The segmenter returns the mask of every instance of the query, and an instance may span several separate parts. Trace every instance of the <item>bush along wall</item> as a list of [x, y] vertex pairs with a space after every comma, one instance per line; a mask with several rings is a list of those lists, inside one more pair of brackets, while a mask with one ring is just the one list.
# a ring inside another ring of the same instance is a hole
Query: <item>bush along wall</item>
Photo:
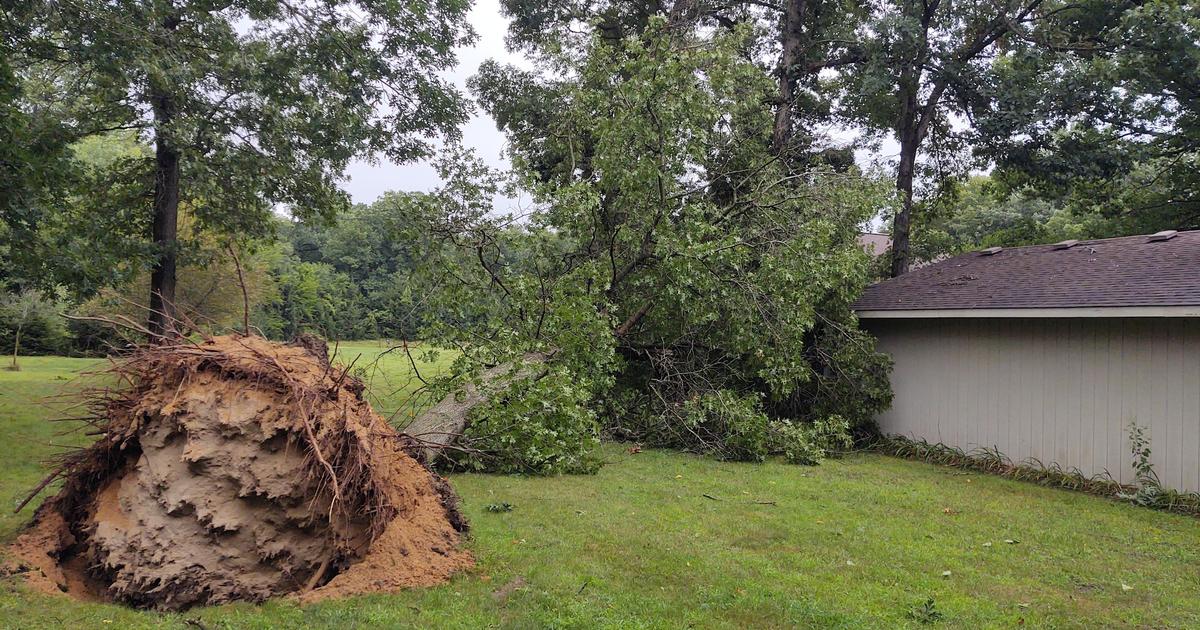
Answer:
[[1131, 426], [1131, 434], [1137, 479], [1134, 484], [1121, 484], [1107, 472], [1090, 476], [1075, 467], [1065, 469], [1056, 463], [1046, 464], [1034, 458], [1016, 463], [995, 448], [982, 448], [965, 451], [948, 445], [896, 436], [879, 436], [867, 448], [885, 454], [967, 470], [972, 470], [1035, 483], [1045, 486], [1079, 491], [1140, 506], [1192, 516], [1200, 516], [1200, 493], [1180, 491], [1162, 487], [1149, 464], [1150, 452], [1144, 440], [1139, 440], [1140, 432]]

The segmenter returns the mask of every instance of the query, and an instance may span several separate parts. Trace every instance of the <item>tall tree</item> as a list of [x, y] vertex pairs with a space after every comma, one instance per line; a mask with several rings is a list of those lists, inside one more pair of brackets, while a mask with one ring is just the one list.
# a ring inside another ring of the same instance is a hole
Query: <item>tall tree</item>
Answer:
[[[337, 184], [351, 158], [382, 154], [399, 163], [425, 155], [430, 140], [440, 134], [453, 135], [465, 115], [465, 106], [438, 72], [454, 64], [453, 48], [474, 36], [465, 25], [468, 0], [374, 2], [369, 0], [113, 0], [34, 0], [25, 16], [31, 26], [12, 51], [19, 74], [77, 97], [64, 108], [73, 125], [85, 130], [137, 129], [154, 146], [153, 158], [129, 175], [142, 189], [152, 249], [149, 328], [157, 334], [170, 334], [174, 299], [180, 205], [185, 203], [201, 227], [241, 237], [269, 232], [272, 210], [282, 207], [301, 217], [331, 217], [349, 204]], [[98, 193], [87, 200], [102, 207]]]
[[774, 122], [770, 144], [776, 153], [802, 161], [804, 152], [810, 149], [817, 139], [809, 135], [797, 139], [796, 129], [811, 128], [816, 123], [828, 122], [835, 92], [825, 89], [820, 79], [822, 71], [838, 69], [864, 61], [864, 51], [854, 30], [863, 22], [866, 10], [856, 2], [839, 2], [835, 0], [785, 0], [777, 7], [770, 3], [762, 3], [775, 24], [768, 24], [767, 33], [776, 33], [779, 63], [775, 70], [778, 77], [779, 90], [776, 97]]
[[1200, 227], [1200, 3], [1175, 0], [1114, 2], [1094, 0], [1063, 5], [1015, 41], [979, 100], [971, 104], [976, 125], [975, 144], [980, 155], [997, 163], [996, 177], [1014, 189], [1027, 189], [1062, 204], [1090, 227], [1088, 236], [1111, 236]]
[[53, 205], [61, 201], [61, 188], [51, 184], [68, 174], [71, 133], [55, 116], [46, 114], [52, 107], [28, 107], [26, 84], [14, 62], [17, 52], [16, 43], [29, 35], [30, 8], [22, 3], [5, 3], [0, 11], [0, 223], [0, 246], [4, 252], [4, 264], [0, 266], [0, 284], [7, 285], [15, 280], [23, 281], [18, 272], [30, 260], [19, 260], [21, 252], [14, 251], [12, 245], [27, 240], [38, 208], [45, 205]]
[[914, 188], [922, 151], [933, 133], [948, 139], [952, 134], [955, 116], [962, 115], [964, 104], [973, 98], [998, 51], [998, 45], [1007, 34], [1026, 27], [1037, 15], [1043, 0], [885, 0], [877, 4], [860, 30], [861, 61], [847, 67], [843, 75], [843, 117], [872, 130], [892, 132], [900, 148], [895, 180], [901, 204], [893, 219], [891, 275], [905, 274], [910, 264], [910, 227], [915, 204]]

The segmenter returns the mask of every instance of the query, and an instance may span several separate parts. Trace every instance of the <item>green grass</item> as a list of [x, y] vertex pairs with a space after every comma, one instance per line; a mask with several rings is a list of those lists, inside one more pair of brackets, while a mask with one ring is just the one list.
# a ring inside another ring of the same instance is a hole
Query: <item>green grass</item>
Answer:
[[[545, 478], [457, 475], [452, 478], [474, 528], [469, 545], [480, 561], [474, 570], [436, 588], [302, 606], [284, 602], [223, 606], [167, 615], [34, 595], [11, 579], [0, 582], [0, 627], [194, 627], [454, 627], [575, 628], [921, 627], [908, 613], [932, 597], [943, 617], [934, 627], [1082, 627], [1200, 627], [1200, 520], [1138, 508], [1087, 495], [871, 454], [857, 455], [809, 469], [780, 463], [733, 464], [656, 450], [634, 454], [610, 444], [602, 452], [607, 463], [598, 475]], [[0, 412], [3, 428], [0, 488], [8, 505], [41, 477], [38, 459], [49, 453], [53, 430], [35, 399], [58, 391], [87, 360], [30, 357], [20, 373], [0, 372]], [[383, 405], [402, 401], [407, 358], [384, 356], [373, 380], [388, 383]], [[0, 539], [8, 541], [30, 513], [0, 515]], [[379, 346], [344, 343], [340, 353], [375, 358]], [[492, 594], [519, 577], [525, 584], [505, 599]], [[488, 512], [488, 503], [512, 503], [512, 512]]]
[[[352, 366], [352, 373], [370, 384], [368, 398], [377, 410], [397, 426], [402, 426], [410, 420], [412, 415], [431, 402], [423, 398], [414, 405], [405, 405], [412, 393], [422, 387], [421, 378], [428, 379], [447, 370], [456, 356], [453, 352], [440, 351], [433, 362], [422, 361], [423, 348], [418, 344], [409, 343], [410, 358], [396, 342], [382, 341], [354, 341], [340, 343], [330, 349], [336, 361]], [[417, 363], [418, 373], [413, 373], [412, 364]]]

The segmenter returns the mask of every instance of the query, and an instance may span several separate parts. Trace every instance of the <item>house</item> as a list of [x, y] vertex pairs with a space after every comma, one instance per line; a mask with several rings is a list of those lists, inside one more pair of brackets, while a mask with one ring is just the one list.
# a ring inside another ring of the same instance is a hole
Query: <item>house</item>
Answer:
[[858, 235], [857, 240], [858, 244], [870, 255], [874, 257], [884, 254], [891, 248], [891, 238], [889, 234], [864, 232]]
[[1031, 459], [1092, 475], [1106, 472], [1126, 483], [1134, 480], [1128, 427], [1135, 422], [1149, 435], [1154, 469], [1163, 485], [1181, 490], [1200, 490], [1200, 231], [1168, 233], [972, 252], [940, 261], [869, 287], [855, 305], [861, 324], [879, 338], [879, 348], [893, 357], [893, 407], [878, 418], [881, 431], [965, 449], [995, 448], [1016, 462]]

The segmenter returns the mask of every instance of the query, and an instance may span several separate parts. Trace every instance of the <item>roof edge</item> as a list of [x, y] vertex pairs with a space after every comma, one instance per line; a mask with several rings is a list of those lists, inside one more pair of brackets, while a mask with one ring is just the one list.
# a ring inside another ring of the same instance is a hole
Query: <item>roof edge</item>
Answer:
[[1178, 306], [1167, 306], [1076, 307], [1072, 308], [984, 308], [962, 309], [871, 309], [857, 310], [856, 314], [861, 319], [950, 319], [973, 318], [1145, 318], [1200, 317], [1200, 305], [1190, 305]]

